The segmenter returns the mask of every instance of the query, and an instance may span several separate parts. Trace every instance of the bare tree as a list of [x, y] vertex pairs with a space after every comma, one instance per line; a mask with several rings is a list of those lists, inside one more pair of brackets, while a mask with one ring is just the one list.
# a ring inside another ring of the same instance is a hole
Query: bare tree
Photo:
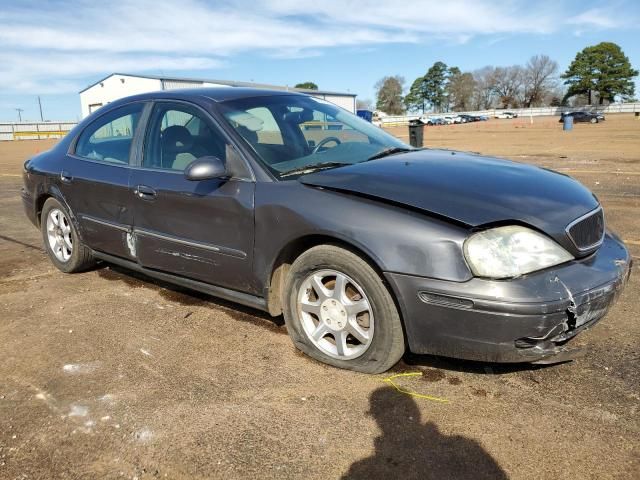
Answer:
[[453, 71], [449, 78], [447, 86], [448, 99], [452, 110], [455, 111], [467, 111], [473, 109], [473, 103], [474, 91], [476, 87], [476, 83], [472, 74], [467, 72], [462, 73], [459, 70]]
[[556, 86], [555, 76], [558, 70], [558, 64], [546, 55], [536, 55], [531, 57], [524, 68], [523, 77], [523, 86], [524, 106], [528, 108], [534, 106], [538, 106], [544, 103], [547, 99], [548, 95]]
[[482, 110], [492, 108], [494, 99], [494, 73], [495, 67], [487, 66], [473, 72], [474, 83], [475, 85], [473, 97], [473, 109]]
[[518, 65], [507, 67], [496, 67], [493, 73], [493, 89], [498, 97], [500, 106], [503, 108], [516, 107], [521, 103], [524, 74], [523, 68]]
[[376, 103], [376, 108], [390, 115], [400, 115], [404, 113], [405, 109], [403, 101], [403, 90], [405, 81], [403, 77], [397, 75], [395, 76], [386, 76], [379, 80], [375, 85], [377, 102]]

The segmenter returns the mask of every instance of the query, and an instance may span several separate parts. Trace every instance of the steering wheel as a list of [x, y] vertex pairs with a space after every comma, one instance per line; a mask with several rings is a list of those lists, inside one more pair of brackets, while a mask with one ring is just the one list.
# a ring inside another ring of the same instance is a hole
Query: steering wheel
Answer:
[[341, 144], [341, 140], [336, 137], [330, 136], [332, 137], [327, 137], [322, 140], [316, 145], [312, 151], [312, 155], [318, 153], [319, 149], [329, 142], [335, 142], [337, 146]]

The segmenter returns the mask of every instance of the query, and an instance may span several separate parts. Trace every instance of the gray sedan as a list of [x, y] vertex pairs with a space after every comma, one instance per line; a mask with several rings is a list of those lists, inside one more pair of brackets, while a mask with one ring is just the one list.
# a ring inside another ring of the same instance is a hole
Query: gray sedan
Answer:
[[102, 261], [282, 316], [295, 346], [312, 357], [335, 366], [369, 373], [382, 372], [392, 366], [408, 351], [495, 362], [553, 362], [569, 358], [568, 341], [603, 318], [629, 275], [632, 260], [620, 239], [606, 228], [603, 210], [594, 195], [575, 180], [549, 170], [469, 153], [413, 148], [341, 108], [314, 97], [286, 92], [231, 88], [154, 92], [115, 101], [85, 119], [52, 149], [25, 162], [23, 197], [26, 214], [40, 230], [52, 263], [64, 272], [81, 272]]

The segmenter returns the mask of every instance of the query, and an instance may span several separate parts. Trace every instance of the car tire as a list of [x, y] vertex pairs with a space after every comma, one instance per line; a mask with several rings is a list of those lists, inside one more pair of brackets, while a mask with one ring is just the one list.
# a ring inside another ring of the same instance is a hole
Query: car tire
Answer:
[[598, 123], [598, 119], [596, 118], [591, 118], [590, 123], [594, 124]]
[[67, 209], [57, 200], [50, 197], [44, 204], [40, 218], [41, 228], [45, 249], [53, 264], [61, 271], [67, 273], [74, 273], [84, 271], [96, 264], [91, 249], [84, 245], [80, 239], [75, 226]]
[[[365, 373], [381, 373], [395, 365], [404, 353], [405, 345], [403, 330], [398, 309], [389, 291], [378, 274], [365, 260], [348, 250], [334, 245], [322, 245], [311, 248], [295, 260], [289, 271], [284, 293], [284, 316], [289, 335], [297, 348], [314, 359], [333, 366]], [[336, 293], [338, 284], [344, 286]]]

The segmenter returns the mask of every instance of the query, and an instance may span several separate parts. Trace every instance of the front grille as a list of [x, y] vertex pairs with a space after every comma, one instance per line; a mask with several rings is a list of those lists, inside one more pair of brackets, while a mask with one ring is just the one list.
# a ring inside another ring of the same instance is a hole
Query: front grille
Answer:
[[572, 222], [567, 228], [568, 235], [577, 248], [582, 251], [589, 250], [598, 246], [602, 241], [605, 227], [602, 207]]

